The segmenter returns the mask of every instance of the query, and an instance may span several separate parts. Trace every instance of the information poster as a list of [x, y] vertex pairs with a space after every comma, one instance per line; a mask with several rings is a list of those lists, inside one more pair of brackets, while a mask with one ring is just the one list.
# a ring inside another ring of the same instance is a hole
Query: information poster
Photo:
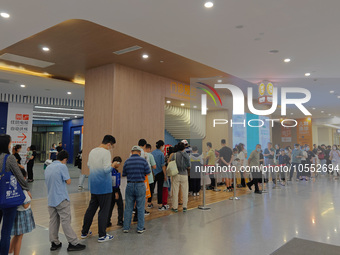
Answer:
[[12, 103], [8, 104], [7, 128], [7, 134], [11, 136], [12, 142], [12, 146], [18, 144], [22, 145], [22, 149], [20, 155], [23, 159], [26, 154], [27, 148], [31, 145], [32, 131], [33, 105]]
[[292, 132], [291, 127], [287, 127], [281, 126], [281, 142], [287, 143], [291, 143], [292, 141]]
[[312, 122], [310, 117], [306, 118], [300, 119], [297, 119], [298, 124], [297, 127], [297, 143], [301, 144], [299, 145], [303, 145], [308, 144], [311, 148], [313, 143], [312, 136]]

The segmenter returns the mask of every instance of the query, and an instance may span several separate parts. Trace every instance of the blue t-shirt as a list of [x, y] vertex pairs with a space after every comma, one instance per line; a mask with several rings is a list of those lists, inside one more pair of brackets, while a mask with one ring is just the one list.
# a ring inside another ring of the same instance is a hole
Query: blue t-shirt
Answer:
[[156, 175], [161, 172], [163, 171], [162, 168], [165, 164], [165, 160], [164, 155], [162, 151], [158, 149], [157, 149], [153, 151], [152, 154], [154, 157], [154, 159], [156, 163], [156, 169], [153, 169], [154, 174]]
[[59, 161], [57, 160], [48, 165], [44, 172], [45, 178], [45, 183], [47, 187], [48, 195], [48, 206], [55, 207], [65, 200], [70, 200], [69, 197], [65, 181], [70, 179], [70, 177], [67, 166]]
[[138, 182], [143, 181], [145, 180], [145, 176], [151, 173], [150, 168], [146, 160], [138, 155], [139, 154], [133, 154], [125, 161], [123, 169], [123, 173], [122, 175], [127, 177], [127, 181], [130, 182]]

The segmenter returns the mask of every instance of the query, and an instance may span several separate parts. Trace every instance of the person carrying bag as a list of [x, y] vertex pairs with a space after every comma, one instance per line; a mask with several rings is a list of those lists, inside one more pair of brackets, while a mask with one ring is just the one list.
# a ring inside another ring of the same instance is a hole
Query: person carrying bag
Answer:
[[10, 154], [9, 149], [11, 146], [11, 136], [3, 134], [0, 137], [0, 221], [2, 221], [1, 235], [0, 244], [0, 254], [8, 254], [10, 243], [10, 236], [14, 221], [16, 216], [17, 210], [17, 206], [23, 204], [25, 197], [23, 190], [27, 191], [30, 197], [29, 188], [14, 156]]
[[178, 175], [179, 172], [177, 167], [176, 158], [176, 153], [172, 154], [174, 155], [174, 160], [169, 162], [167, 167], [166, 170], [167, 176], [171, 177], [174, 176]]

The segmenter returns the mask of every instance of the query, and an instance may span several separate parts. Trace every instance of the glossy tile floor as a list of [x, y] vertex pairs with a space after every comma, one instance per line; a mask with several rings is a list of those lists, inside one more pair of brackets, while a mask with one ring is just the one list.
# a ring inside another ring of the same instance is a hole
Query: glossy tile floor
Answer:
[[[260, 195], [255, 194], [243, 195], [239, 201], [225, 201], [210, 205], [211, 211], [202, 211], [198, 209], [191, 210], [186, 213], [182, 212], [147, 222], [146, 227], [147, 231], [139, 236], [135, 231], [135, 224], [129, 234], [123, 234], [121, 230], [109, 232], [115, 236], [114, 241], [98, 244], [96, 235], [84, 241], [88, 248], [78, 254], [206, 254], [270, 254], [294, 237], [326, 243], [340, 245], [340, 180], [334, 181], [327, 176], [319, 176], [315, 182], [294, 182], [290, 185], [279, 189], [271, 189], [268, 193]], [[33, 232], [24, 236], [21, 255], [34, 254], [49, 254], [48, 230], [38, 226]], [[51, 252], [51, 254], [66, 254], [67, 243], [64, 236], [59, 235], [64, 246], [59, 252]]]

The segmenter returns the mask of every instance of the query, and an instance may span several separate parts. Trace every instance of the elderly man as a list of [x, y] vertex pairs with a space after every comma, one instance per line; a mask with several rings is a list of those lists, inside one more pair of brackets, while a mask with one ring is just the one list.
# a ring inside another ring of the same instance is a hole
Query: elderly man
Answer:
[[[132, 216], [134, 205], [136, 202], [136, 207], [138, 212], [143, 212], [145, 207], [145, 201], [146, 189], [144, 181], [145, 180], [145, 176], [151, 173], [148, 163], [144, 158], [140, 157], [142, 151], [141, 147], [137, 146], [133, 146], [131, 150], [131, 156], [126, 160], [123, 168], [123, 172], [122, 176], [127, 176], [127, 185], [125, 193], [125, 203], [124, 222], [123, 233], [128, 233], [129, 232]], [[141, 234], [145, 231], [144, 224], [144, 213], [138, 213], [138, 218], [137, 233]]]

